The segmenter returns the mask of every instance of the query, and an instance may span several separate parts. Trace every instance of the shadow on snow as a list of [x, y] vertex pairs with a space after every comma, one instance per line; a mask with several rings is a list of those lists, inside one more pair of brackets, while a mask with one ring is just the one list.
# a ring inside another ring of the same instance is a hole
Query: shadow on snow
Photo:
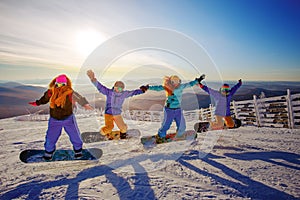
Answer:
[[[144, 167], [138, 163], [149, 159], [153, 161], [157, 161], [162, 159], [167, 160], [174, 160], [174, 158], [179, 157], [176, 153], [173, 154], [162, 154], [150, 155], [144, 154], [133, 158], [115, 161], [109, 165], [115, 167], [113, 168], [106, 165], [89, 168], [78, 173], [76, 177], [72, 178], [62, 178], [58, 180], [48, 181], [36, 181], [36, 180], [19, 185], [13, 189], [1, 195], [1, 199], [11, 199], [26, 196], [26, 199], [38, 199], [40, 195], [42, 195], [43, 190], [61, 186], [68, 186], [65, 196], [65, 199], [76, 199], [80, 198], [79, 193], [79, 184], [83, 181], [101, 176], [105, 176], [109, 182], [114, 186], [120, 199], [157, 199], [150, 183], [150, 179], [147, 173], [137, 173], [129, 179], [133, 180], [134, 187], [132, 188], [127, 178], [125, 178], [112, 171], [117, 167], [132, 166], [136, 172], [144, 170]], [[237, 196], [256, 199], [296, 199], [295, 197], [284, 192], [276, 189], [254, 180], [240, 173], [221, 163], [216, 161], [218, 159], [227, 157], [220, 157], [210, 153], [205, 158], [199, 158], [199, 151], [190, 151], [179, 158], [177, 162], [201, 175], [210, 177], [221, 184], [234, 189], [238, 192]], [[247, 153], [229, 154], [225, 154], [223, 155], [234, 159], [251, 161], [254, 160], [261, 160], [282, 166], [298, 170], [300, 169], [297, 167], [272, 160], [273, 159], [283, 159], [294, 164], [299, 164], [299, 155], [283, 152], [245, 152]], [[201, 160], [212, 166], [221, 170], [228, 176], [236, 180], [236, 181], [229, 180], [218, 175], [199, 168], [189, 163], [192, 160]]]
[[[240, 173], [217, 161], [214, 159], [223, 158], [227, 157], [220, 157], [209, 153], [206, 157], [200, 159], [213, 167], [214, 167], [219, 169], [228, 176], [234, 179], [239, 182], [232, 181], [225, 178], [198, 168], [188, 162], [190, 160], [194, 160], [198, 158], [199, 151], [191, 151], [190, 153], [182, 156], [178, 161], [180, 163], [184, 166], [196, 172], [201, 175], [210, 177], [221, 184], [232, 188], [240, 192], [239, 196], [247, 198], [256, 199], [296, 199], [296, 197], [266, 185]], [[261, 160], [282, 166], [294, 169], [299, 170], [299, 167], [297, 167], [278, 162], [273, 161], [274, 158], [281, 159], [291, 162], [295, 164], [299, 164], [299, 160], [300, 156], [296, 154], [283, 152], [246, 152], [248, 153], [228, 154], [224, 154], [224, 155], [235, 159], [251, 161], [256, 160]]]

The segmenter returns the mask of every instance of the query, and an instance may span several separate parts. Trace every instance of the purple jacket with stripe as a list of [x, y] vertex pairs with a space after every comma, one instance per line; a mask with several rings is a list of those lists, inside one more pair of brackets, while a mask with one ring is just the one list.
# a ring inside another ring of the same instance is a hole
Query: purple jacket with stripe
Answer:
[[119, 93], [114, 91], [114, 88], [110, 89], [101, 84], [100, 82], [96, 81], [94, 82], [92, 82], [98, 90], [99, 92], [103, 94], [107, 97], [106, 101], [105, 114], [118, 115], [120, 115], [122, 112], [122, 106], [126, 98], [136, 95], [142, 94], [144, 92], [140, 89], [132, 90], [133, 91], [128, 91], [126, 90]]
[[210, 88], [205, 85], [200, 84], [200, 87], [205, 91], [212, 96], [215, 102], [215, 115], [224, 116], [229, 116], [231, 115], [230, 110], [230, 104], [232, 97], [240, 86], [242, 85], [242, 82], [239, 82], [231, 88], [228, 95], [223, 95], [218, 91]]

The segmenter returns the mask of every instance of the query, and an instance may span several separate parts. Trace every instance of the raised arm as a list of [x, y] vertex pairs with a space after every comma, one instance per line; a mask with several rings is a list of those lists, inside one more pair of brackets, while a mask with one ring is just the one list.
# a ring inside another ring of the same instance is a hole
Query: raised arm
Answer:
[[126, 97], [124, 98], [130, 97], [136, 95], [142, 94], [145, 92], [141, 89], [137, 89], [135, 90], [127, 91], [126, 89], [123, 93], [123, 95]]
[[91, 81], [98, 90], [101, 93], [105, 95], [107, 95], [109, 91], [109, 89], [103, 85], [98, 81], [97, 80], [95, 77], [95, 75], [93, 71], [92, 70], [88, 70], [87, 72], [87, 76], [89, 77]]
[[163, 86], [161, 85], [158, 85], [154, 86], [149, 86], [149, 90], [160, 91], [161, 91], [165, 90]]
[[187, 88], [192, 87], [197, 84], [198, 84], [198, 81], [196, 79], [193, 81], [191, 81], [187, 83], [182, 84], [179, 86], [183, 89]]
[[210, 92], [209, 93], [209, 89], [205, 84], [204, 86], [201, 82], [199, 85], [199, 87], [209, 94]]
[[190, 87], [192, 87], [197, 84], [201, 84], [201, 81], [205, 79], [205, 74], [202, 74], [199, 78], [195, 78], [195, 80], [193, 81], [187, 82], [189, 83], [181, 84], [181, 87], [184, 89]]
[[233, 95], [239, 88], [242, 84], [242, 80], [240, 79], [239, 79], [237, 84], [236, 84], [231, 88], [230, 93]]
[[213, 96], [217, 96], [219, 93], [219, 91], [213, 89], [208, 87], [207, 86], [202, 84], [201, 82], [199, 85], [200, 89], [201, 88], [206, 92], [211, 95]]

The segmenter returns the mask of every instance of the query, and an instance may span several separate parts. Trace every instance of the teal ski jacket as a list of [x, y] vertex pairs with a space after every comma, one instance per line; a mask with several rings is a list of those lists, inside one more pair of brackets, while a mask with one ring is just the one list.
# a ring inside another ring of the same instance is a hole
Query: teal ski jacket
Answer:
[[[181, 107], [182, 97], [182, 93], [185, 88], [193, 87], [194, 85], [198, 84], [198, 81], [196, 80], [186, 83], [182, 84], [180, 84], [178, 88], [174, 89], [173, 94], [167, 97], [165, 104], [165, 107], [173, 109], [176, 109]], [[149, 86], [149, 90], [157, 91], [161, 91], [165, 90], [163, 86], [162, 85], [159, 85], [155, 86]]]

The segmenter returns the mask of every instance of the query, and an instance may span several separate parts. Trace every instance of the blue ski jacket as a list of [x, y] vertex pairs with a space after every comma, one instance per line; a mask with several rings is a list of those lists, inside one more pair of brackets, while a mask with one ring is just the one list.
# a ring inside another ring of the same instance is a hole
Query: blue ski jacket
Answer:
[[229, 116], [231, 115], [230, 110], [230, 104], [232, 97], [240, 86], [242, 85], [242, 82], [239, 82], [231, 88], [228, 95], [223, 95], [218, 91], [210, 88], [205, 85], [200, 84], [200, 87], [205, 91], [212, 96], [215, 102], [215, 115], [224, 116]]
[[[198, 81], [196, 80], [183, 84], [180, 84], [178, 88], [174, 89], [173, 94], [167, 97], [167, 99], [165, 103], [165, 107], [167, 107], [173, 109], [180, 108], [181, 106], [182, 99], [182, 95], [183, 89], [194, 86], [194, 85], [198, 84]], [[162, 85], [159, 85], [155, 86], [149, 86], [149, 90], [160, 91], [161, 91], [165, 90], [163, 86]]]
[[121, 92], [115, 92], [113, 88], [111, 89], [108, 88], [103, 85], [98, 81], [94, 81], [96, 82], [92, 82], [98, 90], [99, 92], [103, 94], [107, 97], [106, 101], [105, 114], [118, 115], [120, 115], [122, 112], [122, 106], [126, 98], [136, 95], [142, 94], [144, 92], [140, 89], [133, 90], [131, 91], [125, 90]]

